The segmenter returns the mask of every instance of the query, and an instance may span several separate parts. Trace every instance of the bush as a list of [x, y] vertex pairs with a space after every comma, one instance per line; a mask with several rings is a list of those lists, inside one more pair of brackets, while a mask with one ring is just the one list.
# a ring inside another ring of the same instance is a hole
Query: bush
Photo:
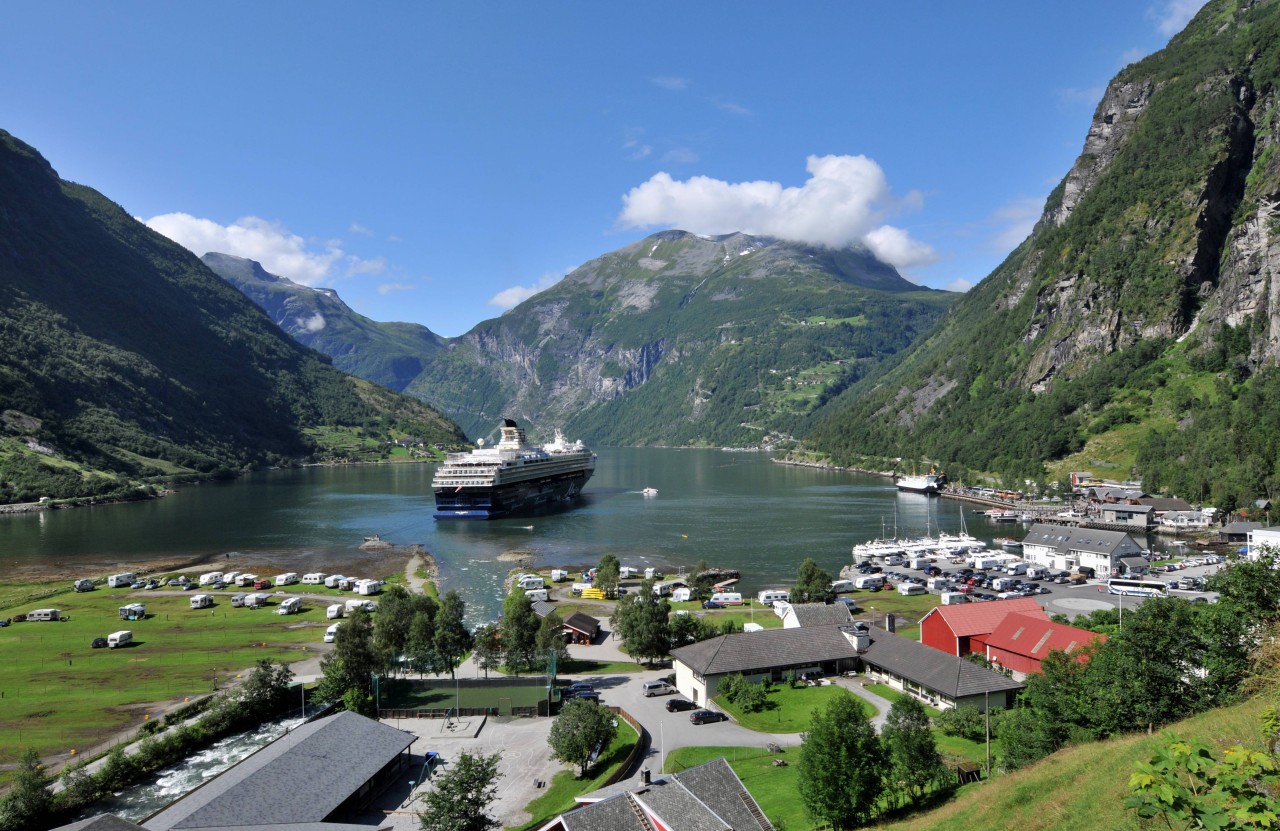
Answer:
[[975, 706], [959, 706], [942, 712], [933, 719], [934, 723], [945, 735], [961, 737], [973, 741], [979, 741], [985, 739], [985, 719], [983, 715]]

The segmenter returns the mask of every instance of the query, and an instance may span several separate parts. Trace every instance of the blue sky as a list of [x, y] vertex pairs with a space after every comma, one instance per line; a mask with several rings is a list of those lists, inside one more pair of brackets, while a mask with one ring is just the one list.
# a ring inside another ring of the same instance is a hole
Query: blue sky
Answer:
[[1122, 66], [1162, 47], [1199, 7], [1197, 0], [1079, 0], [1075, 2], [729, 3], [448, 2], [359, 4], [330, 2], [72, 3], [52, 1], [7, 7], [0, 37], [0, 126], [39, 149], [63, 177], [95, 187], [144, 221], [196, 251], [218, 250], [262, 260], [269, 270], [307, 284], [334, 288], [356, 310], [375, 319], [413, 321], [455, 337], [589, 260], [669, 226], [707, 234], [743, 230], [835, 244], [862, 241], [924, 286], [962, 289], [984, 278], [1029, 231], [1047, 194], [1074, 162], [1105, 84]]

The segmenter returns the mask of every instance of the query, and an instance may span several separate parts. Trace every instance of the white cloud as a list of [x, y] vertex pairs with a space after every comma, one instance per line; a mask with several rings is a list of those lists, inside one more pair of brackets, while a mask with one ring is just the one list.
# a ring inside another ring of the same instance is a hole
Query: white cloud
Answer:
[[900, 269], [929, 265], [937, 261], [938, 257], [933, 248], [927, 244], [911, 239], [906, 231], [892, 226], [885, 225], [871, 230], [865, 236], [863, 241], [867, 246], [879, 259], [891, 264]]
[[655, 86], [672, 91], [681, 91], [687, 88], [690, 84], [689, 80], [684, 78], [671, 76], [660, 76], [650, 79]]
[[957, 278], [946, 285], [946, 290], [956, 292], [966, 292], [972, 288], [974, 284], [972, 281], [964, 278]]
[[927, 262], [933, 255], [931, 247], [911, 240], [905, 231], [881, 224], [886, 212], [920, 204], [919, 194], [911, 194], [906, 200], [893, 198], [880, 165], [864, 156], [827, 156], [809, 156], [805, 167], [811, 176], [801, 187], [783, 187], [779, 182], [761, 181], [730, 183], [701, 175], [679, 182], [663, 171], [623, 195], [623, 209], [617, 220], [620, 226], [641, 228], [655, 226], [676, 227], [693, 233], [716, 234], [738, 231], [837, 247], [872, 242], [907, 265]]
[[682, 164], [692, 164], [697, 162], [701, 159], [696, 152], [689, 148], [681, 147], [670, 150], [662, 155], [661, 163]]
[[558, 283], [567, 272], [551, 272], [543, 275], [531, 286], [514, 286], [499, 292], [488, 300], [487, 304], [506, 310], [511, 308]]
[[348, 264], [347, 271], [347, 276], [363, 275], [361, 274], [377, 275], [383, 273], [386, 268], [386, 262], [384, 258], [380, 257], [366, 260], [354, 256], [348, 255], [346, 259]]
[[1206, 0], [1165, 0], [1148, 8], [1147, 13], [1149, 17], [1155, 20], [1157, 30], [1162, 36], [1170, 37], [1182, 30], [1204, 4]]
[[1002, 206], [991, 214], [988, 222], [998, 230], [986, 240], [988, 247], [996, 251], [1005, 252], [1011, 251], [1026, 239], [1043, 213], [1045, 197], [1019, 197]]
[[313, 250], [302, 237], [292, 233], [278, 223], [251, 216], [242, 218], [226, 226], [213, 221], [178, 212], [156, 216], [144, 221], [147, 226], [200, 256], [209, 252], [219, 252], [257, 260], [269, 272], [308, 286], [319, 284], [332, 276], [331, 272], [338, 263], [346, 263], [348, 274], [377, 272], [381, 270], [380, 260], [366, 261], [344, 253], [340, 240], [328, 240], [321, 244], [322, 251]]
[[721, 100], [713, 103], [719, 109], [734, 115], [744, 116], [748, 116], [752, 115], [752, 111], [746, 107], [734, 102]]
[[377, 291], [379, 295], [388, 295], [395, 292], [412, 290], [416, 288], [414, 285], [405, 283], [385, 283], [378, 286]]
[[371, 229], [358, 223], [352, 222], [349, 228], [351, 232], [366, 236], [373, 236], [375, 232]]
[[306, 319], [299, 318], [297, 322], [304, 330], [311, 333], [315, 333], [324, 329], [326, 325], [326, 321], [322, 314], [317, 313], [311, 317]]

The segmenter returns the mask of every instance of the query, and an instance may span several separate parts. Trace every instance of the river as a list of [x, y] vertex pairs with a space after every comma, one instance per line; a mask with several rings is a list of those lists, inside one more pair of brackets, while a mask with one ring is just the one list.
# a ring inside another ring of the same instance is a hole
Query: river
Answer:
[[[578, 507], [556, 515], [486, 522], [433, 520], [431, 480], [435, 465], [411, 464], [308, 468], [257, 472], [234, 481], [185, 486], [172, 496], [146, 502], [0, 516], [0, 568], [56, 565], [102, 576], [122, 566], [165, 558], [231, 559], [293, 571], [339, 571], [359, 566], [359, 576], [383, 576], [393, 570], [357, 548], [367, 534], [377, 534], [397, 544], [420, 543], [438, 559], [444, 588], [462, 591], [473, 622], [497, 616], [499, 590], [512, 564], [497, 557], [513, 548], [531, 551], [539, 565], [573, 567], [596, 562], [610, 551], [625, 565], [673, 570], [699, 562], [741, 570], [743, 592], [791, 583], [801, 561], [808, 556], [833, 575], [851, 560], [851, 545], [895, 531], [917, 535], [933, 530], [960, 531], [962, 509], [969, 532], [984, 539], [1021, 534], [1021, 526], [993, 525], [965, 503], [898, 492], [887, 478], [776, 464], [766, 454], [702, 449], [621, 448], [600, 450], [597, 468]], [[658, 489], [652, 498], [640, 493], [646, 486]]]

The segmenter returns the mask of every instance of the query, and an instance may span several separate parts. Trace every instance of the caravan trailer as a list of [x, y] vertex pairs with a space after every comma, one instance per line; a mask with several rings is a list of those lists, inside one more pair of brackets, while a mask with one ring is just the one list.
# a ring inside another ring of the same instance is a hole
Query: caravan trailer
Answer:
[[673, 589], [671, 597], [673, 602], [686, 602], [691, 600], [692, 594], [692, 590], [687, 587], [681, 587], [679, 588]]
[[59, 609], [36, 609], [26, 614], [26, 621], [56, 621], [60, 620], [61, 614]]
[[189, 598], [190, 609], [201, 609], [208, 608], [214, 605], [214, 600], [212, 595], [204, 594], [197, 594]]
[[299, 582], [298, 573], [288, 572], [277, 576], [276, 576], [272, 584], [277, 587], [295, 584]]
[[108, 587], [113, 588], [129, 588], [135, 580], [135, 575], [132, 573], [122, 573], [108, 576], [107, 583]]
[[711, 595], [709, 602], [719, 604], [724, 606], [743, 605], [743, 601], [741, 593], [733, 592], [718, 592]]
[[207, 586], [215, 583], [224, 581], [224, 576], [223, 572], [218, 571], [214, 571], [200, 575], [198, 579], [198, 585], [203, 586]]
[[140, 603], [132, 603], [118, 608], [118, 612], [121, 619], [131, 621], [145, 619], [146, 614], [145, 609], [145, 605]]
[[758, 593], [757, 598], [758, 602], [764, 605], [771, 605], [777, 601], [785, 602], [789, 602], [789, 592], [785, 590], [763, 590]]
[[279, 606], [275, 611], [276, 614], [283, 615], [295, 614], [301, 610], [302, 599], [297, 597], [291, 597], [282, 601]]
[[110, 634], [107, 639], [109, 648], [114, 648], [128, 646], [132, 641], [133, 638], [131, 630], [121, 630]]
[[347, 579], [345, 576], [338, 574], [328, 576], [323, 580], [323, 585], [328, 588], [339, 588], [340, 582]]
[[345, 606], [342, 604], [332, 604], [327, 607], [326, 614], [326, 619], [335, 619], [342, 618], [344, 614]]
[[327, 576], [325, 573], [308, 573], [303, 575], [301, 583], [309, 585], [321, 585]]
[[853, 580], [845, 579], [839, 579], [832, 582], [831, 587], [831, 591], [835, 593], [844, 593], [851, 592], [856, 588]]

